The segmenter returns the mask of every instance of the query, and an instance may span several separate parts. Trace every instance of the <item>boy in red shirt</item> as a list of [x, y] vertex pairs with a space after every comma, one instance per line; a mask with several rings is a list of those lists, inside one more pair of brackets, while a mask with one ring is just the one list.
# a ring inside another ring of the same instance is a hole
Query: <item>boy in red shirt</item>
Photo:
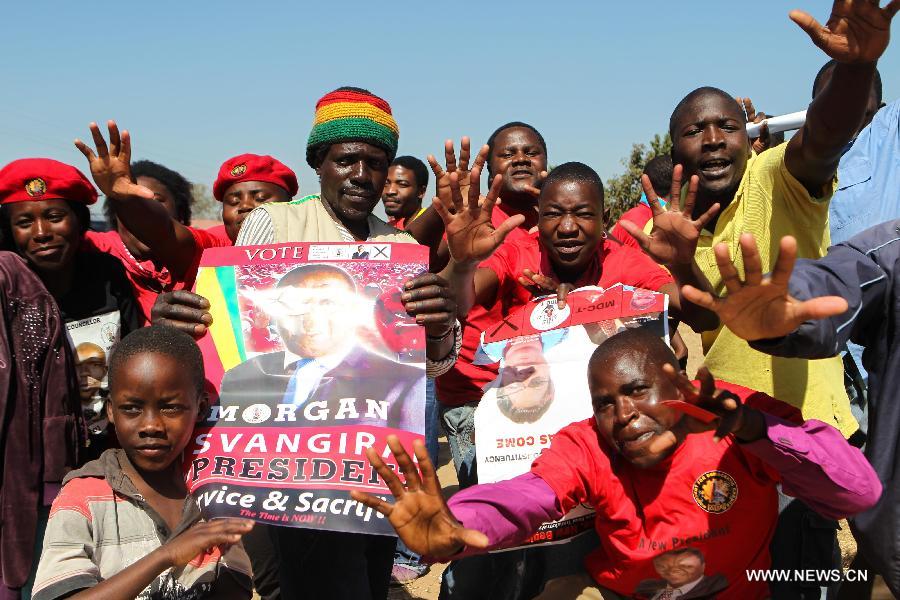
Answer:
[[[109, 147], [95, 122], [89, 126], [97, 153], [79, 139], [74, 143], [88, 160], [93, 178], [115, 212], [119, 231], [129, 232], [122, 241], [133, 240], [133, 244], [122, 245], [104, 235], [93, 236], [92, 243], [96, 249], [109, 252], [122, 260], [140, 302], [145, 321], [149, 322], [151, 309], [159, 293], [192, 289], [202, 251], [207, 248], [232, 244], [246, 215], [261, 203], [272, 201], [289, 201], [298, 190], [297, 176], [287, 167], [272, 157], [246, 154], [231, 158], [222, 165], [213, 188], [214, 196], [223, 203], [223, 220], [229, 243], [213, 232], [191, 228], [173, 217], [165, 203], [165, 192], [153, 184], [157, 179], [150, 177], [138, 177], [132, 172], [130, 135], [126, 130], [120, 133], [115, 121], [108, 121]], [[141, 259], [152, 256], [152, 262]], [[142, 255], [136, 257], [132, 248]]]
[[[595, 417], [562, 428], [528, 473], [505, 482], [479, 485], [460, 492], [445, 504], [433, 467], [420, 441], [414, 445], [422, 477], [396, 438], [388, 441], [406, 480], [405, 486], [370, 448], [368, 457], [395, 496], [395, 504], [356, 491], [353, 498], [386, 514], [401, 538], [412, 550], [439, 560], [517, 545], [529, 537], [541, 523], [557, 519], [579, 503], [590, 503], [597, 512], [595, 523], [601, 546], [586, 558], [578, 589], [596, 589], [606, 598], [631, 597], [660, 575], [658, 557], [675, 549], [696, 548], [705, 560], [703, 576], [728, 582], [720, 597], [748, 599], [769, 597], [767, 583], [748, 579], [747, 570], [769, 568], [769, 545], [777, 518], [776, 484], [830, 518], [842, 518], [874, 506], [881, 493], [881, 483], [861, 452], [847, 443], [836, 429], [814, 419], [798, 426], [773, 414], [797, 415], [797, 411], [763, 394], [713, 380], [711, 373], [701, 369], [699, 389], [681, 372], [671, 351], [659, 338], [643, 329], [630, 329], [611, 337], [594, 351], [587, 371]], [[559, 587], [574, 582], [549, 581], [544, 593], [553, 598], [573, 597]], [[709, 423], [690, 415], [698, 407], [712, 413]], [[681, 401], [680, 407], [669, 405], [668, 400]], [[668, 597], [676, 597], [677, 583]]]

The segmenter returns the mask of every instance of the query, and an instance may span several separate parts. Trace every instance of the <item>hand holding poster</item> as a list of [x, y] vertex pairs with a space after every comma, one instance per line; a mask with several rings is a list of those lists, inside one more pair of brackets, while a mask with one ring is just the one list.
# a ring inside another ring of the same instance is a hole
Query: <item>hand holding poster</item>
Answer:
[[[567, 425], [593, 416], [587, 377], [587, 363], [596, 347], [624, 328], [647, 327], [668, 341], [667, 295], [618, 284], [607, 289], [585, 287], [570, 293], [562, 310], [558, 308], [555, 296], [536, 299], [512, 314], [494, 328], [483, 333], [476, 361], [500, 363], [498, 378], [487, 387], [475, 414], [477, 468], [479, 481], [485, 483], [506, 480], [528, 472], [533, 461], [550, 443], [555, 433]], [[543, 524], [527, 545], [563, 542], [578, 534], [593, 528], [593, 508], [580, 505], [557, 522]]]
[[365, 458], [365, 449], [373, 445], [389, 465], [394, 460], [385, 443], [387, 434], [397, 434], [407, 448], [424, 434], [424, 330], [404, 311], [400, 298], [403, 283], [427, 270], [427, 248], [406, 244], [349, 244], [321, 243], [214, 249], [204, 253], [195, 290], [210, 300], [214, 323], [201, 343], [208, 379], [218, 393], [207, 420], [197, 427], [194, 444], [187, 449], [189, 486], [206, 517], [239, 516], [273, 524], [393, 535], [393, 530], [382, 516], [349, 498], [354, 489], [388, 496], [387, 489]]

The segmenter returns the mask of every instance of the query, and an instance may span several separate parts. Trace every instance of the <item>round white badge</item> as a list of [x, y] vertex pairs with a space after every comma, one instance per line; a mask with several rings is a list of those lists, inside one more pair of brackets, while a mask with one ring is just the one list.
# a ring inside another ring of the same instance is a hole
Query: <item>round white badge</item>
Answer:
[[567, 304], [561, 311], [557, 305], [557, 299], [554, 297], [545, 299], [537, 304], [531, 314], [530, 321], [533, 328], [540, 331], [545, 331], [558, 326], [566, 320], [570, 315], [570, 306]]

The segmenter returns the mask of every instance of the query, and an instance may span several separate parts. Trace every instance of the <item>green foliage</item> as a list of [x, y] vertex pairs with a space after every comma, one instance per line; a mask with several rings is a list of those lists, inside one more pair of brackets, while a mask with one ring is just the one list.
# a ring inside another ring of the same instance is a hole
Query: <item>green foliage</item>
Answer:
[[672, 144], [670, 135], [666, 133], [663, 137], [656, 133], [648, 145], [637, 143], [633, 145], [629, 156], [621, 160], [621, 164], [625, 167], [625, 172], [609, 179], [605, 185], [605, 201], [606, 209], [609, 213], [609, 225], [615, 223], [622, 214], [634, 206], [640, 199], [642, 192], [640, 179], [646, 164], [651, 159], [660, 155], [666, 155], [670, 153]]
[[192, 209], [192, 218], [197, 219], [205, 219], [216, 220], [221, 218], [221, 211], [222, 205], [212, 195], [210, 190], [206, 185], [198, 184], [192, 184], [192, 194], [193, 198]]

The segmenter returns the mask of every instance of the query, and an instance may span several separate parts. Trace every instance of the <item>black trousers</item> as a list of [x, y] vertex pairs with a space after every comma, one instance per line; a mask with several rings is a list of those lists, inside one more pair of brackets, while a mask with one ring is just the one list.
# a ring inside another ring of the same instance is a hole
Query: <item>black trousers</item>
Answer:
[[[781, 510], [770, 548], [772, 559], [772, 569], [787, 570], [806, 570], [810, 569], [823, 571], [841, 568], [841, 554], [836, 535], [839, 523], [819, 515], [800, 500], [793, 499]], [[771, 600], [825, 600], [826, 595], [821, 593], [821, 587], [828, 587], [827, 598], [833, 598], [839, 588], [839, 583], [793, 582], [770, 582]]]
[[242, 538], [244, 548], [250, 559], [252, 567], [254, 588], [262, 600], [281, 600], [280, 590], [279, 571], [280, 560], [275, 546], [274, 535], [278, 528], [257, 522], [252, 530]]
[[280, 597], [286, 600], [386, 600], [396, 545], [396, 537], [337, 532], [285, 527], [269, 527], [279, 563]]

